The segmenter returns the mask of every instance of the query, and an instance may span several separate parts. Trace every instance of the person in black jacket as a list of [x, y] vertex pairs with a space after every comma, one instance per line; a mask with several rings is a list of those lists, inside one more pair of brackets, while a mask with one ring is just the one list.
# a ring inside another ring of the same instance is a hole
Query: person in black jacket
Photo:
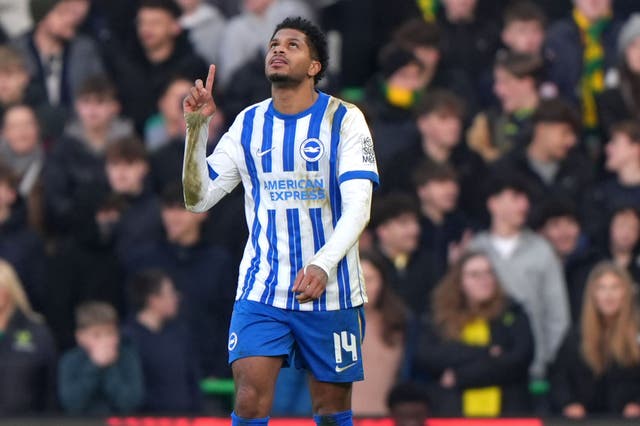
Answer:
[[162, 195], [161, 212], [165, 234], [164, 238], [131, 248], [125, 255], [123, 261], [128, 278], [142, 270], [150, 268], [160, 268], [168, 273], [183, 298], [182, 309], [192, 337], [192, 344], [195, 349], [200, 370], [205, 377], [230, 378], [231, 372], [227, 360], [227, 353], [220, 348], [225, 348], [228, 337], [228, 329], [235, 292], [235, 286], [231, 285], [236, 279], [233, 265], [228, 251], [221, 247], [210, 243], [203, 235], [202, 225], [208, 214], [189, 212], [184, 205], [184, 197], [180, 184], [175, 184], [166, 188]]
[[189, 333], [184, 323], [176, 319], [179, 311], [179, 296], [169, 276], [160, 269], [151, 269], [140, 272], [132, 279], [128, 287], [133, 316], [124, 324], [123, 333], [135, 346], [140, 357], [144, 377], [145, 397], [141, 410], [146, 413], [165, 413], [184, 414], [197, 411], [201, 408], [202, 398], [199, 388], [199, 371], [195, 354], [192, 350]]
[[552, 398], [557, 408], [566, 418], [579, 419], [592, 415], [620, 415], [630, 418], [640, 418], [640, 372], [639, 313], [633, 297], [633, 289], [632, 282], [627, 272], [610, 262], [602, 262], [595, 266], [589, 277], [579, 327], [568, 335], [559, 351], [551, 374]]
[[33, 311], [15, 271], [8, 262], [0, 259], [0, 417], [23, 415], [31, 415], [52, 410], [55, 406], [55, 375], [56, 355], [54, 342], [50, 333], [40, 316]]
[[536, 213], [535, 207], [550, 196], [566, 197], [580, 203], [593, 180], [593, 165], [578, 148], [578, 136], [580, 132], [580, 124], [577, 114], [569, 104], [559, 99], [543, 100], [538, 106], [532, 118], [533, 127], [531, 139], [526, 145], [512, 151], [493, 164], [492, 171], [498, 175], [518, 174], [528, 182], [531, 205], [535, 208], [531, 212]]
[[140, 0], [136, 20], [137, 41], [125, 47], [126, 51], [124, 55], [122, 49], [115, 45], [107, 49], [107, 54], [122, 97], [125, 113], [134, 119], [137, 130], [141, 132], [147, 119], [157, 111], [157, 102], [166, 84], [175, 76], [182, 76], [192, 81], [206, 73], [207, 67], [203, 60], [195, 52], [186, 35], [181, 29], [179, 22], [181, 10], [174, 0]]
[[468, 252], [461, 257], [434, 291], [432, 314], [426, 318], [415, 360], [414, 371], [431, 377], [433, 415], [475, 416], [492, 417], [527, 412], [530, 408], [527, 387], [529, 365], [533, 358], [534, 344], [528, 318], [520, 306], [508, 299], [498, 282], [488, 257], [480, 252]]

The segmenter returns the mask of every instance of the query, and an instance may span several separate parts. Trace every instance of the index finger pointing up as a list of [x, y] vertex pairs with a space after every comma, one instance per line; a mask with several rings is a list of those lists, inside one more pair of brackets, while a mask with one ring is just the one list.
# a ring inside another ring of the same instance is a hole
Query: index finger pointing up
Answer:
[[212, 64], [209, 67], [208, 75], [206, 81], [205, 89], [206, 89], [208, 93], [212, 93], [214, 78], [215, 76], [216, 66]]

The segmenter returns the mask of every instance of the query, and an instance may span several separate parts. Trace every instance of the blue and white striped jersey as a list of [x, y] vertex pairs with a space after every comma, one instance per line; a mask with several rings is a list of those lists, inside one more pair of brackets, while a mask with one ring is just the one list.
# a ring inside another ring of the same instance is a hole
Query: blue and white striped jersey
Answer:
[[229, 193], [240, 181], [244, 185], [246, 218], [250, 233], [241, 264], [236, 298], [261, 302], [285, 309], [300, 310], [336, 310], [362, 305], [367, 299], [359, 263], [357, 244], [352, 247], [329, 275], [326, 291], [319, 300], [300, 305], [291, 291], [297, 273], [327, 241], [341, 215], [341, 201], [340, 184], [348, 179], [368, 179], [377, 184], [378, 174], [371, 135], [361, 111], [357, 107], [320, 92], [316, 102], [308, 109], [296, 115], [284, 115], [275, 110], [271, 98], [250, 107], [239, 114], [229, 131], [224, 135], [207, 161], [209, 176], [217, 186]]

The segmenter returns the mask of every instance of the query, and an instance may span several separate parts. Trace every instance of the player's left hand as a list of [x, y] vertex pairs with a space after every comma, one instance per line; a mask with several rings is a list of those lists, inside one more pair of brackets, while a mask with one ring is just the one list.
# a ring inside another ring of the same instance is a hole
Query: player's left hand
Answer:
[[306, 303], [317, 299], [325, 292], [328, 277], [325, 271], [320, 267], [313, 265], [309, 265], [305, 268], [302, 268], [297, 274], [292, 291], [299, 294], [296, 297], [299, 303]]

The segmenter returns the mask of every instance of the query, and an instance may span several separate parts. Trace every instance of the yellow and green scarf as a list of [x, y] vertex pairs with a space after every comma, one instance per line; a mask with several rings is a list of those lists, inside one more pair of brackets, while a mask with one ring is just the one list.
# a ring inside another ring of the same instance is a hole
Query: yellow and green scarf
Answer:
[[440, 4], [440, 0], [417, 0], [417, 4], [419, 8], [422, 13], [424, 20], [428, 22], [432, 22], [435, 21], [436, 17]]
[[605, 54], [604, 47], [602, 43], [602, 35], [605, 30], [611, 21], [611, 15], [601, 18], [594, 22], [592, 22], [578, 10], [574, 9], [573, 14], [573, 18], [580, 31], [584, 45], [583, 62], [583, 69], [580, 86], [580, 91], [582, 103], [583, 124], [587, 130], [594, 130], [598, 124], [597, 108], [596, 106], [595, 95], [604, 90], [604, 62]]

